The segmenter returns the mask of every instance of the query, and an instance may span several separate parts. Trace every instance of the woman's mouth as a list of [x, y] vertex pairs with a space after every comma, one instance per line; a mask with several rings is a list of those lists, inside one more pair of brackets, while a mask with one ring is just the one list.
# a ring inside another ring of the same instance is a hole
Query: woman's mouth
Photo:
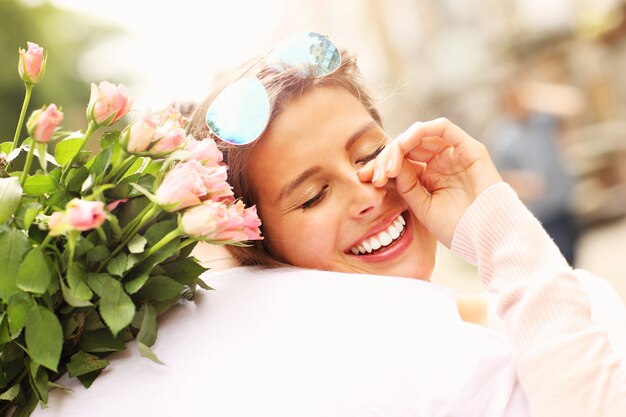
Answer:
[[373, 255], [384, 251], [395, 243], [401, 239], [406, 229], [406, 221], [402, 213], [394, 219], [388, 228], [375, 235], [364, 239], [349, 250], [352, 254], [360, 256]]

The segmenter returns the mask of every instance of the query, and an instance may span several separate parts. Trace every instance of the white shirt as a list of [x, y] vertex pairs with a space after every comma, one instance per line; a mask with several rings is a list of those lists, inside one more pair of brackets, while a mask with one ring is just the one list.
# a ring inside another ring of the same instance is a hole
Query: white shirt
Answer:
[[175, 307], [161, 319], [155, 353], [166, 365], [158, 365], [140, 356], [134, 343], [130, 343], [126, 351], [110, 356], [111, 366], [85, 391], [77, 380], [63, 381], [74, 389], [70, 394], [56, 389], [50, 396], [49, 408], [36, 410], [34, 416], [92, 417], [105, 416], [209, 416], [213, 417], [256, 416], [286, 417], [301, 416], [347, 417], [351, 416], [506, 417], [528, 416], [527, 405], [511, 364], [510, 343], [507, 337], [488, 329], [463, 322], [459, 317], [452, 291], [427, 282], [411, 279], [295, 269], [268, 270], [243, 267], [205, 275], [205, 280], [215, 291], [199, 291], [196, 302]]

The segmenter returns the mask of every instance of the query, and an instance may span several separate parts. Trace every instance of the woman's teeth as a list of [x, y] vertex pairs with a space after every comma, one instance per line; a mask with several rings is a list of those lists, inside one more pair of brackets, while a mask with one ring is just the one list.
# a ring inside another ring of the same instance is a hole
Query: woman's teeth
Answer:
[[364, 240], [356, 246], [350, 249], [354, 255], [363, 255], [389, 245], [398, 238], [400, 237], [405, 227], [406, 223], [402, 215], [399, 215], [387, 230], [381, 232], [375, 236]]

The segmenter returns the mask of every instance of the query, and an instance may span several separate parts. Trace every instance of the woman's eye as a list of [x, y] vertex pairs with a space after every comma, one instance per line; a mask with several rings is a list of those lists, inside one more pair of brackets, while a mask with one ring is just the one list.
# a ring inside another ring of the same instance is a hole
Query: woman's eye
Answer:
[[323, 199], [326, 194], [328, 186], [324, 186], [321, 191], [311, 198], [302, 204], [300, 207], [305, 210], [314, 206], [320, 202]]
[[376, 158], [385, 147], [386, 146], [382, 145], [378, 148], [372, 153], [358, 160], [357, 163], [360, 163], [365, 164], [372, 160]]

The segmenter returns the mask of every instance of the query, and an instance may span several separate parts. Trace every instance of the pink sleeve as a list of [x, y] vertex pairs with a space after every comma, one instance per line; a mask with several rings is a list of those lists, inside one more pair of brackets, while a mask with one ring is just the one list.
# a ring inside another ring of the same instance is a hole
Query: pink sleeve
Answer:
[[589, 297], [551, 239], [506, 183], [498, 183], [485, 190], [468, 209], [461, 220], [453, 237], [452, 250], [455, 254], [478, 266], [481, 278], [489, 290], [498, 296], [498, 314], [502, 317], [513, 340], [513, 355], [520, 382], [528, 398], [532, 416], [553, 417], [557, 416], [580, 417], [626, 416], [626, 369], [615, 353], [602, 326], [591, 320]]

